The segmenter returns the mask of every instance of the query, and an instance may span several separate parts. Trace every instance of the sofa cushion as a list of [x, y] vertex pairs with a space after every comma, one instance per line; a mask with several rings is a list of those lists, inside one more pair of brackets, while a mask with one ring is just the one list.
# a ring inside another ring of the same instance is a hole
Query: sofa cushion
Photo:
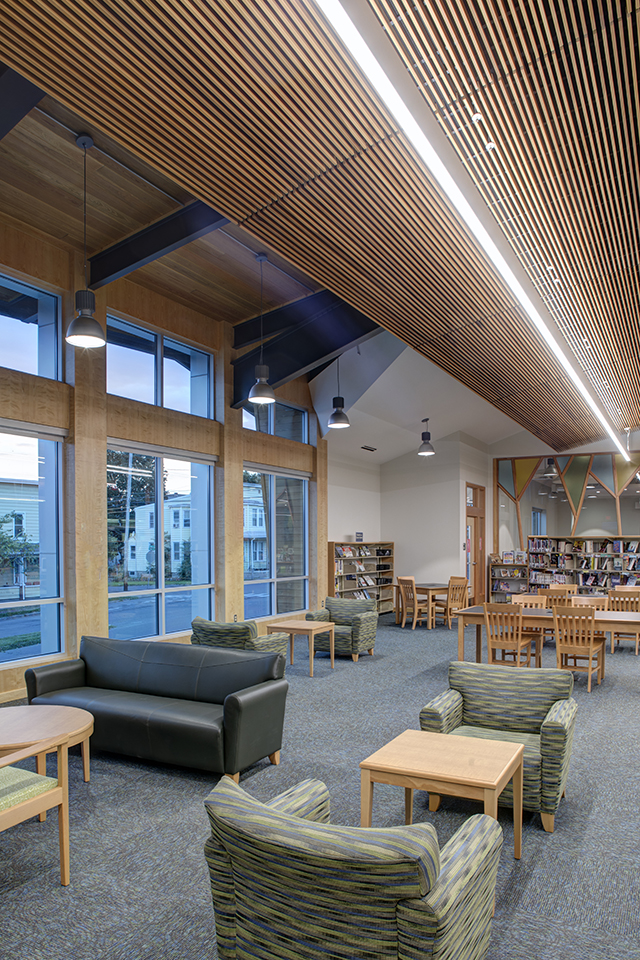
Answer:
[[224, 749], [223, 706], [219, 704], [177, 699], [94, 687], [75, 687], [38, 696], [32, 700], [36, 704], [54, 704], [87, 709], [94, 717], [94, 732], [91, 739], [92, 749], [105, 750], [139, 758], [152, 757], [158, 761], [220, 773], [224, 771]]
[[222, 704], [229, 694], [256, 684], [284, 677], [285, 657], [279, 654], [149, 641], [125, 641], [83, 636], [79, 655], [85, 662], [85, 686]]
[[573, 677], [570, 672], [543, 668], [527, 669], [461, 662], [452, 662], [449, 666], [449, 685], [463, 696], [463, 725], [502, 729], [507, 716], [509, 729], [526, 733], [539, 733], [541, 725], [554, 702], [570, 698], [573, 688]]

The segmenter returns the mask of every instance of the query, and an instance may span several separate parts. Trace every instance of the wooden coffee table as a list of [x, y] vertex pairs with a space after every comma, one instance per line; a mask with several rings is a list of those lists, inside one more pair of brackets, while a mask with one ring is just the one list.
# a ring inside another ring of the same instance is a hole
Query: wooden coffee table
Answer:
[[290, 638], [290, 664], [294, 663], [294, 638], [296, 634], [307, 636], [309, 640], [309, 654], [310, 666], [309, 675], [313, 678], [314, 644], [314, 638], [317, 633], [330, 633], [330, 650], [331, 668], [334, 669], [334, 622], [320, 621], [293, 620], [281, 622], [276, 620], [273, 624], [273, 629], [288, 633]]
[[403, 786], [405, 790], [405, 824], [412, 823], [413, 789], [429, 791], [429, 810], [434, 811], [438, 809], [441, 794], [480, 800], [484, 801], [484, 812], [497, 820], [498, 798], [509, 781], [513, 778], [514, 819], [514, 855], [517, 860], [521, 858], [523, 781], [523, 744], [412, 730], [407, 730], [360, 763], [361, 773], [361, 826], [371, 827], [372, 814], [373, 786], [375, 782]]
[[[84, 780], [89, 783], [90, 775], [89, 739], [93, 731], [94, 719], [91, 713], [83, 709], [66, 706], [33, 704], [24, 706], [6, 707], [0, 709], [0, 755], [5, 755], [18, 749], [32, 745], [38, 741], [68, 735], [67, 747], [81, 743]], [[36, 768], [38, 774], [46, 775], [46, 753], [36, 756]], [[48, 752], [56, 752], [54, 748]]]

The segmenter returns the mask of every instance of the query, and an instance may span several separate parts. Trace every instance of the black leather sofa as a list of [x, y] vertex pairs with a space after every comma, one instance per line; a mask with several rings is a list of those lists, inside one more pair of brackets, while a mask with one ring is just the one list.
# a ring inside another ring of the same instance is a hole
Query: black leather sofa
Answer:
[[267, 755], [274, 764], [279, 762], [288, 682], [283, 678], [286, 659], [280, 654], [205, 647], [159, 642], [126, 641], [92, 637], [82, 637], [79, 659], [30, 668], [25, 674], [29, 703], [77, 706], [92, 712], [95, 722], [91, 745], [96, 749], [233, 776]]

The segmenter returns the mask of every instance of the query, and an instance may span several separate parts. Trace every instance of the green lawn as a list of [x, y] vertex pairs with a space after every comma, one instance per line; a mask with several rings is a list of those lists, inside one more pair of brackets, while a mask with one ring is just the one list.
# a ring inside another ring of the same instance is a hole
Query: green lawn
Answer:
[[40, 644], [41, 638], [40, 632], [33, 632], [0, 639], [0, 653], [19, 648], [29, 646], [36, 644]]

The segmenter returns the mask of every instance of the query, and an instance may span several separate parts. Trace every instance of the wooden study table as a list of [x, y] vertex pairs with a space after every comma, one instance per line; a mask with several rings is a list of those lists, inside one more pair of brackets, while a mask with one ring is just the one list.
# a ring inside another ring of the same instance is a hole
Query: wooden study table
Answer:
[[360, 763], [361, 773], [361, 826], [370, 828], [372, 819], [373, 786], [375, 782], [402, 786], [405, 790], [405, 824], [412, 824], [413, 789], [429, 791], [429, 811], [437, 811], [441, 794], [483, 801], [485, 814], [497, 819], [498, 798], [513, 777], [514, 843], [514, 857], [520, 860], [522, 837], [523, 768], [524, 744], [468, 737], [414, 730], [407, 730]]
[[[640, 612], [626, 611], [607, 611], [595, 610], [595, 624], [597, 630], [605, 632], [625, 632], [634, 633], [640, 629]], [[464, 660], [465, 626], [476, 625], [476, 662], [482, 662], [482, 627], [484, 623], [484, 614], [482, 606], [476, 606], [465, 608], [457, 612], [458, 622], [458, 660]], [[553, 627], [553, 610], [549, 608], [524, 608], [522, 610], [523, 616], [522, 623], [523, 629]]]
[[[427, 628], [431, 629], [435, 624], [433, 600], [437, 595], [447, 594], [448, 590], [448, 583], [416, 583], [415, 586], [416, 595], [427, 596], [428, 607]], [[395, 621], [397, 625], [400, 622], [402, 614], [402, 594], [398, 583], [392, 585], [396, 591], [394, 601]]]

